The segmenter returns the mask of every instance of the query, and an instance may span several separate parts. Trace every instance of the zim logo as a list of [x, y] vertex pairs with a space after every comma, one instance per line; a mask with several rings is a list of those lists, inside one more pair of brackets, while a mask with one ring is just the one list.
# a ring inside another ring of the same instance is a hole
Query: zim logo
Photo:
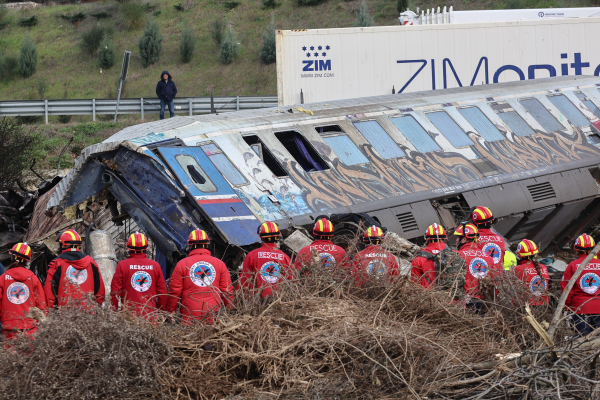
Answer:
[[324, 46], [320, 45], [318, 46], [303, 46], [302, 50], [306, 59], [302, 61], [303, 67], [302, 71], [312, 72], [313, 71], [331, 71], [331, 59], [326, 59], [328, 52], [331, 48], [328, 44]]
[[273, 261], [269, 261], [262, 265], [260, 270], [260, 274], [263, 280], [270, 284], [274, 284], [279, 281], [280, 273], [280, 265]]
[[600, 278], [597, 274], [593, 273], [586, 273], [581, 277], [579, 281], [579, 285], [582, 290], [583, 291], [588, 294], [595, 294], [600, 287]]

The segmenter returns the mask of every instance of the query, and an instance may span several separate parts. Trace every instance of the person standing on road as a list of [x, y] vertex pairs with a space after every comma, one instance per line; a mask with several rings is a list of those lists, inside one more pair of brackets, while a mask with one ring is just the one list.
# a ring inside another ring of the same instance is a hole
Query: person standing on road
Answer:
[[157, 84], [156, 89], [156, 94], [160, 100], [160, 120], [163, 120], [164, 118], [165, 107], [168, 106], [171, 119], [175, 116], [174, 107], [174, 99], [177, 94], [177, 87], [173, 81], [171, 76], [168, 71], [163, 71], [161, 74], [161, 78]]

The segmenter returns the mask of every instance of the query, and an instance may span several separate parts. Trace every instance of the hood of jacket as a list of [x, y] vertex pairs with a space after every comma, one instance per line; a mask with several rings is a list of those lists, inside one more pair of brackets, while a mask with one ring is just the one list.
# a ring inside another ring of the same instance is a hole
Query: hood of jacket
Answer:
[[32, 274], [33, 276], [33, 272], [26, 268], [21, 266], [17, 267], [15, 267], [8, 270], [7, 270], [6, 274], [11, 276], [15, 281], [23, 282], [28, 279]]
[[166, 70], [162, 72], [160, 76], [160, 80], [163, 80], [163, 75], [166, 74], [168, 75], [168, 80], [172, 80], [172, 78], [168, 71], [166, 71]]
[[85, 269], [93, 261], [91, 257], [82, 253], [78, 251], [69, 251], [61, 254], [57, 259], [62, 259], [66, 261], [76, 269]]

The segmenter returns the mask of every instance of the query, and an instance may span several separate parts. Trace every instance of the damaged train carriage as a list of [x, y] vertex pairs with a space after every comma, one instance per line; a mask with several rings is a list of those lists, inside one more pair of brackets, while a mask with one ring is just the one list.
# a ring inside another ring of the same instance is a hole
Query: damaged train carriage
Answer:
[[[121, 206], [115, 213], [125, 214], [150, 236], [171, 267], [183, 255], [188, 233], [195, 228], [206, 229], [214, 238], [214, 251], [232, 267], [240, 264], [244, 251], [259, 240], [256, 228], [264, 220], [273, 220], [289, 233], [294, 226], [310, 227], [318, 214], [345, 214], [378, 222], [407, 239], [419, 240], [425, 227], [435, 221], [451, 228], [468, 216], [471, 206], [488, 205], [498, 218], [497, 229], [514, 243], [525, 236], [539, 244], [542, 251], [562, 247], [600, 216], [600, 78], [577, 76], [336, 101], [326, 104], [310, 104], [284, 109], [267, 109], [170, 119], [128, 127], [100, 144], [84, 149], [70, 174], [62, 180], [46, 206], [55, 213], [102, 192]], [[350, 233], [355, 224], [338, 223]]]

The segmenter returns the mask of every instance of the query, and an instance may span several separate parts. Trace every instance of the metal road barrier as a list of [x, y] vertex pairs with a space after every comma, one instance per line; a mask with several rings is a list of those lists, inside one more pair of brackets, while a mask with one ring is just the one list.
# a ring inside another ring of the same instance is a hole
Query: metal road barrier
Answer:
[[[44, 116], [47, 125], [49, 115], [92, 115], [95, 122], [97, 114], [115, 114], [117, 99], [70, 99], [68, 100], [34, 100], [12, 101], [0, 101], [0, 117], [7, 116]], [[276, 107], [278, 103], [277, 96], [227, 96], [225, 97], [214, 97], [214, 107], [217, 112], [225, 112], [272, 107]], [[155, 98], [120, 99], [118, 114], [140, 114], [143, 120], [146, 113], [160, 113], [160, 100]], [[174, 103], [176, 113], [184, 113], [190, 116], [197, 114], [207, 114], [211, 112], [211, 97], [197, 97], [195, 98], [175, 98]], [[164, 111], [168, 113], [168, 108]]]

